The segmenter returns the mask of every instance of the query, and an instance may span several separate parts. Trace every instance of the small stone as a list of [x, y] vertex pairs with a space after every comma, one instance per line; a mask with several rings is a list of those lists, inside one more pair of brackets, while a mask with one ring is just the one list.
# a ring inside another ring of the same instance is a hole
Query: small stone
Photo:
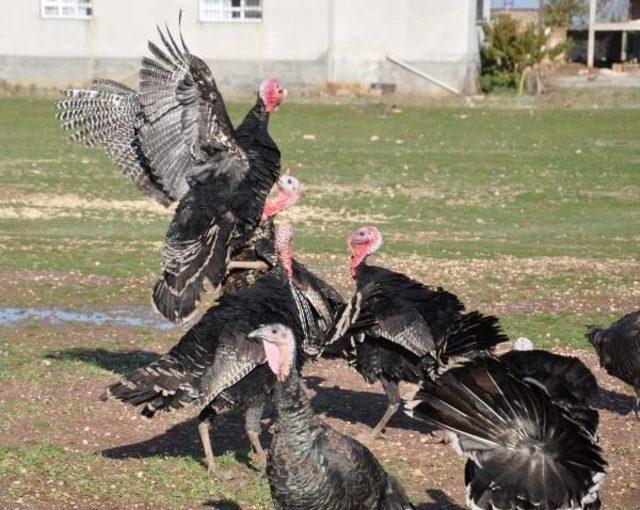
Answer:
[[302, 138], [305, 140], [316, 140], [316, 136], [313, 134], [304, 134]]

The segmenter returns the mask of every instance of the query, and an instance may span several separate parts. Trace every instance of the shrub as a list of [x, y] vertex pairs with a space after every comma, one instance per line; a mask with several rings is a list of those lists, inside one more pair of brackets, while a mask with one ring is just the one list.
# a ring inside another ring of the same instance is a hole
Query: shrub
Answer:
[[481, 71], [480, 86], [483, 91], [490, 92], [501, 89], [514, 89], [522, 86], [525, 70], [539, 63], [546, 54], [545, 42], [547, 38], [542, 28], [530, 23], [521, 29], [516, 21], [507, 15], [500, 15], [492, 24], [484, 24], [485, 42], [481, 50]]

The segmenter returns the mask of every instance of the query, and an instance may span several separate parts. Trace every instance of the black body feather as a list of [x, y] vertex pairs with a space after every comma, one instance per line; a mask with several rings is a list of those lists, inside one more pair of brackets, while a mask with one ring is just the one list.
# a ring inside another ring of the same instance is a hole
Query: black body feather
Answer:
[[470, 357], [491, 351], [493, 347], [508, 338], [501, 332], [497, 318], [490, 316], [483, 316], [477, 312], [464, 313], [464, 306], [456, 296], [440, 288], [431, 288], [394, 271], [361, 263], [356, 270], [356, 293], [338, 312], [333, 328], [328, 334], [330, 343], [340, 339], [351, 337], [353, 347], [347, 356], [368, 383], [379, 381], [383, 384], [387, 398], [389, 409], [374, 430], [374, 434], [379, 433], [400, 403], [397, 382], [404, 381], [416, 383], [427, 377], [435, 377], [439, 369], [449, 363], [451, 359], [463, 356]]
[[504, 354], [499, 358], [509, 369], [514, 376], [527, 383], [536, 385], [544, 390], [554, 403], [569, 411], [569, 415], [576, 419], [592, 436], [596, 437], [599, 420], [598, 412], [591, 408], [591, 403], [598, 393], [598, 386], [595, 377], [582, 361], [575, 357], [564, 356], [541, 350], [519, 351], [515, 350]]
[[277, 414], [277, 428], [271, 447], [267, 471], [273, 499], [277, 510], [409, 510], [413, 508], [399, 483], [385, 472], [370, 450], [355, 440], [336, 431], [314, 416], [296, 370], [292, 370], [286, 381], [276, 384], [275, 399]]
[[[211, 407], [217, 413], [226, 411], [243, 403], [243, 388], [256, 391], [261, 398], [266, 398], [276, 379], [271, 374], [268, 378], [268, 391], [264, 391], [265, 374], [256, 369], [265, 363], [264, 353], [255, 343], [247, 339], [246, 335], [267, 321], [278, 321], [291, 327], [302, 338], [302, 329], [287, 281], [278, 270], [264, 275], [253, 286], [223, 295], [216, 306], [209, 309], [199, 322], [191, 328], [169, 352], [154, 363], [137, 369], [124, 376], [121, 381], [110, 386], [107, 395], [135, 406], [145, 405], [144, 414], [150, 416], [158, 410], [170, 411], [191, 404], [199, 403], [201, 408]], [[253, 384], [254, 377], [262, 383]]]

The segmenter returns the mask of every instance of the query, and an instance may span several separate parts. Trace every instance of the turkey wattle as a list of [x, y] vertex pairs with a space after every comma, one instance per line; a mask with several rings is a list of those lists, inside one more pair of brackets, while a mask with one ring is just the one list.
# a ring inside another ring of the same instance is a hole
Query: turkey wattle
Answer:
[[210, 70], [202, 60], [190, 52], [181, 36], [179, 46], [167, 28], [166, 33], [159, 30], [163, 48], [149, 41], [152, 58], [143, 58], [140, 73], [140, 90], [136, 91], [111, 80], [98, 78], [90, 89], [72, 89], [61, 92], [70, 98], [57, 103], [62, 127], [74, 131], [71, 138], [91, 146], [98, 145], [138, 187], [165, 205], [178, 200], [176, 212], [167, 232], [163, 249], [163, 274], [154, 287], [153, 300], [158, 311], [170, 321], [183, 321], [193, 313], [200, 298], [204, 279], [208, 279], [214, 288], [218, 287], [227, 271], [227, 259], [241, 250], [258, 225], [267, 195], [278, 178], [280, 170], [280, 152], [268, 133], [269, 114], [278, 108], [286, 93], [275, 78], [268, 78], [259, 86], [256, 103], [237, 130], [232, 125], [223, 100]]
[[464, 313], [464, 306], [456, 296], [438, 287], [429, 287], [400, 273], [385, 268], [368, 265], [366, 261], [382, 244], [382, 236], [376, 227], [360, 227], [348, 237], [347, 243], [352, 253], [350, 272], [356, 283], [356, 292], [338, 313], [327, 343], [331, 344], [341, 338], [352, 337], [353, 361], [357, 369], [369, 383], [380, 381], [385, 391], [388, 405], [386, 412], [370, 434], [375, 438], [400, 407], [399, 381], [418, 383], [426, 377], [433, 377], [452, 357], [465, 356], [470, 357], [490, 351], [495, 345], [508, 339], [500, 330], [497, 318], [474, 312]]
[[310, 406], [301, 381], [296, 360], [298, 343], [292, 330], [283, 324], [274, 323], [263, 326], [249, 335], [263, 346], [269, 367], [277, 378], [274, 395], [277, 417], [276, 431], [271, 445], [267, 468], [271, 492], [276, 508], [284, 510], [408, 510], [414, 509], [400, 484], [382, 468], [370, 450], [355, 440], [336, 431], [315, 416]]

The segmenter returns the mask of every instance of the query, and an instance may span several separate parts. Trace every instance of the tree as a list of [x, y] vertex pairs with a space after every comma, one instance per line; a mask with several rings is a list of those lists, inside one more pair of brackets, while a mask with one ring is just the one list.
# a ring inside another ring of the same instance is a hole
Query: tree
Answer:
[[490, 24], [484, 25], [485, 42], [481, 51], [481, 69], [480, 86], [483, 91], [488, 92], [498, 89], [513, 89], [517, 88], [522, 92], [527, 70], [538, 64], [548, 53], [545, 45], [547, 38], [542, 28], [531, 23], [521, 29], [516, 20], [507, 15], [501, 15]]

